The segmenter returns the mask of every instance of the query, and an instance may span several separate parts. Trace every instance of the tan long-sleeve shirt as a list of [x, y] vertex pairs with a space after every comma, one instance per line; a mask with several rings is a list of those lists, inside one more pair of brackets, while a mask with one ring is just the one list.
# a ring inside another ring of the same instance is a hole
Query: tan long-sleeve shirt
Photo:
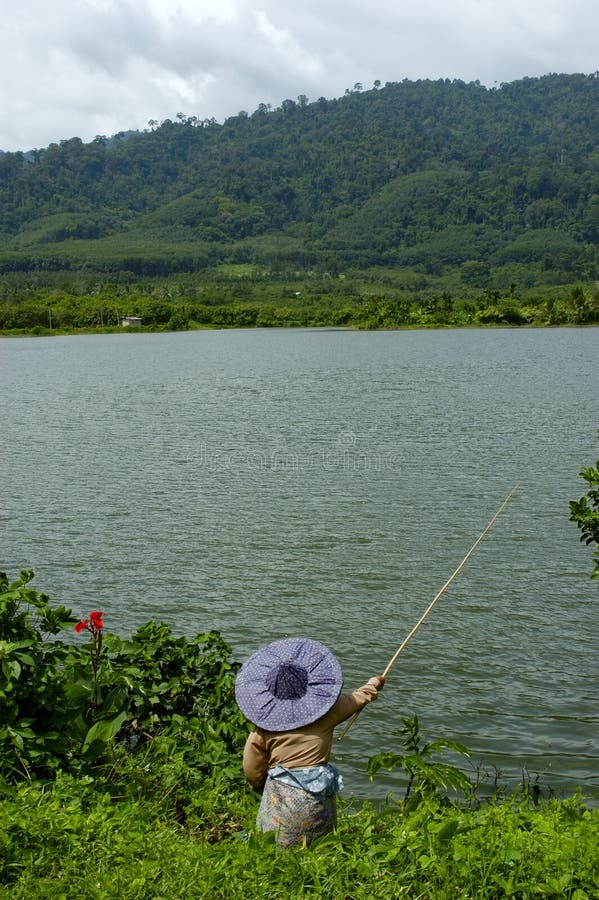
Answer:
[[378, 678], [372, 678], [364, 685], [352, 693], [342, 694], [328, 712], [317, 721], [292, 731], [272, 732], [256, 727], [247, 738], [243, 756], [243, 772], [253, 788], [259, 791], [263, 788], [269, 768], [279, 765], [289, 768], [298, 768], [324, 764], [330, 759], [334, 728], [377, 697], [382, 684]]

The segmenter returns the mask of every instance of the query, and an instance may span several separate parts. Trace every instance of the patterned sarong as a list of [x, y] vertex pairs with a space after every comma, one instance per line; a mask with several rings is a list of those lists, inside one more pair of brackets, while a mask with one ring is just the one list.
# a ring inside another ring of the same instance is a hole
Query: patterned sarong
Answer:
[[309, 844], [314, 838], [332, 831], [336, 824], [336, 794], [342, 787], [341, 777], [333, 765], [325, 765], [292, 769], [277, 766], [269, 770], [257, 817], [257, 827], [263, 831], [276, 831], [277, 846], [286, 847], [301, 844]]

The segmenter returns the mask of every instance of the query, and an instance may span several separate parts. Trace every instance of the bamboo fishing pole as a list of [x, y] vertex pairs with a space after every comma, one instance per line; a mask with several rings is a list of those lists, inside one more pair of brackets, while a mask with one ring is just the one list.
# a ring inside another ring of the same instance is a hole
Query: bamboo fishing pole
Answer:
[[[415, 625], [404, 639], [394, 654], [381, 676], [385, 679], [402, 651], [425, 620], [437, 602], [461, 570], [467, 561], [492, 527], [518, 487], [517, 483], [503, 501], [487, 525], [478, 537], [462, 560], [433, 599]], [[352, 717], [338, 738], [340, 742], [349, 731], [358, 717], [360, 711], [358, 711]]]

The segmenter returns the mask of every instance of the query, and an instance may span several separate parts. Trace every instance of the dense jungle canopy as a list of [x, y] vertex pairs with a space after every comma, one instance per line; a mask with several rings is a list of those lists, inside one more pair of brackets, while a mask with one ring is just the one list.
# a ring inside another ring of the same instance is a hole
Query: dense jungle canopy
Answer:
[[[532, 289], [579, 285], [592, 286], [599, 273], [599, 74], [546, 75], [488, 88], [478, 83], [444, 80], [389, 83], [366, 89], [357, 84], [339, 99], [285, 99], [276, 110], [263, 103], [251, 114], [243, 111], [222, 123], [177, 112], [173, 120], [151, 121], [144, 132], [129, 132], [84, 143], [75, 137], [46, 148], [0, 155], [0, 297], [9, 304], [45, 287], [87, 294], [104, 282], [137, 283], [141, 280], [206, 274], [227, 266], [268, 276], [308, 273], [334, 278], [357, 272], [391, 273], [395, 290], [452, 292], [493, 291], [506, 296]], [[187, 279], [186, 294], [194, 293], [198, 282]]]

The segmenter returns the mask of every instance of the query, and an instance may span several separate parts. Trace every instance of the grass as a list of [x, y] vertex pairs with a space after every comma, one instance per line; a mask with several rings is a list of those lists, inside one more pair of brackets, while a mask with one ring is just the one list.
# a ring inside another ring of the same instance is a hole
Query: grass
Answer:
[[465, 809], [436, 797], [408, 807], [392, 801], [379, 810], [368, 804], [356, 807], [347, 801], [341, 804], [338, 831], [315, 842], [309, 849], [277, 850], [270, 836], [252, 832], [257, 799], [242, 787], [206, 785], [177, 817], [165, 796], [151, 800], [114, 800], [109, 792], [89, 780], [60, 776], [53, 785], [27, 784], [11, 789], [2, 806], [0, 897], [21, 900], [40, 898], [79, 900], [158, 898], [203, 898], [230, 900], [253, 898], [338, 898], [342, 900], [369, 900], [373, 898], [464, 898], [547, 897], [581, 900], [599, 897], [599, 811], [586, 808], [579, 797], [532, 806], [525, 797]]

